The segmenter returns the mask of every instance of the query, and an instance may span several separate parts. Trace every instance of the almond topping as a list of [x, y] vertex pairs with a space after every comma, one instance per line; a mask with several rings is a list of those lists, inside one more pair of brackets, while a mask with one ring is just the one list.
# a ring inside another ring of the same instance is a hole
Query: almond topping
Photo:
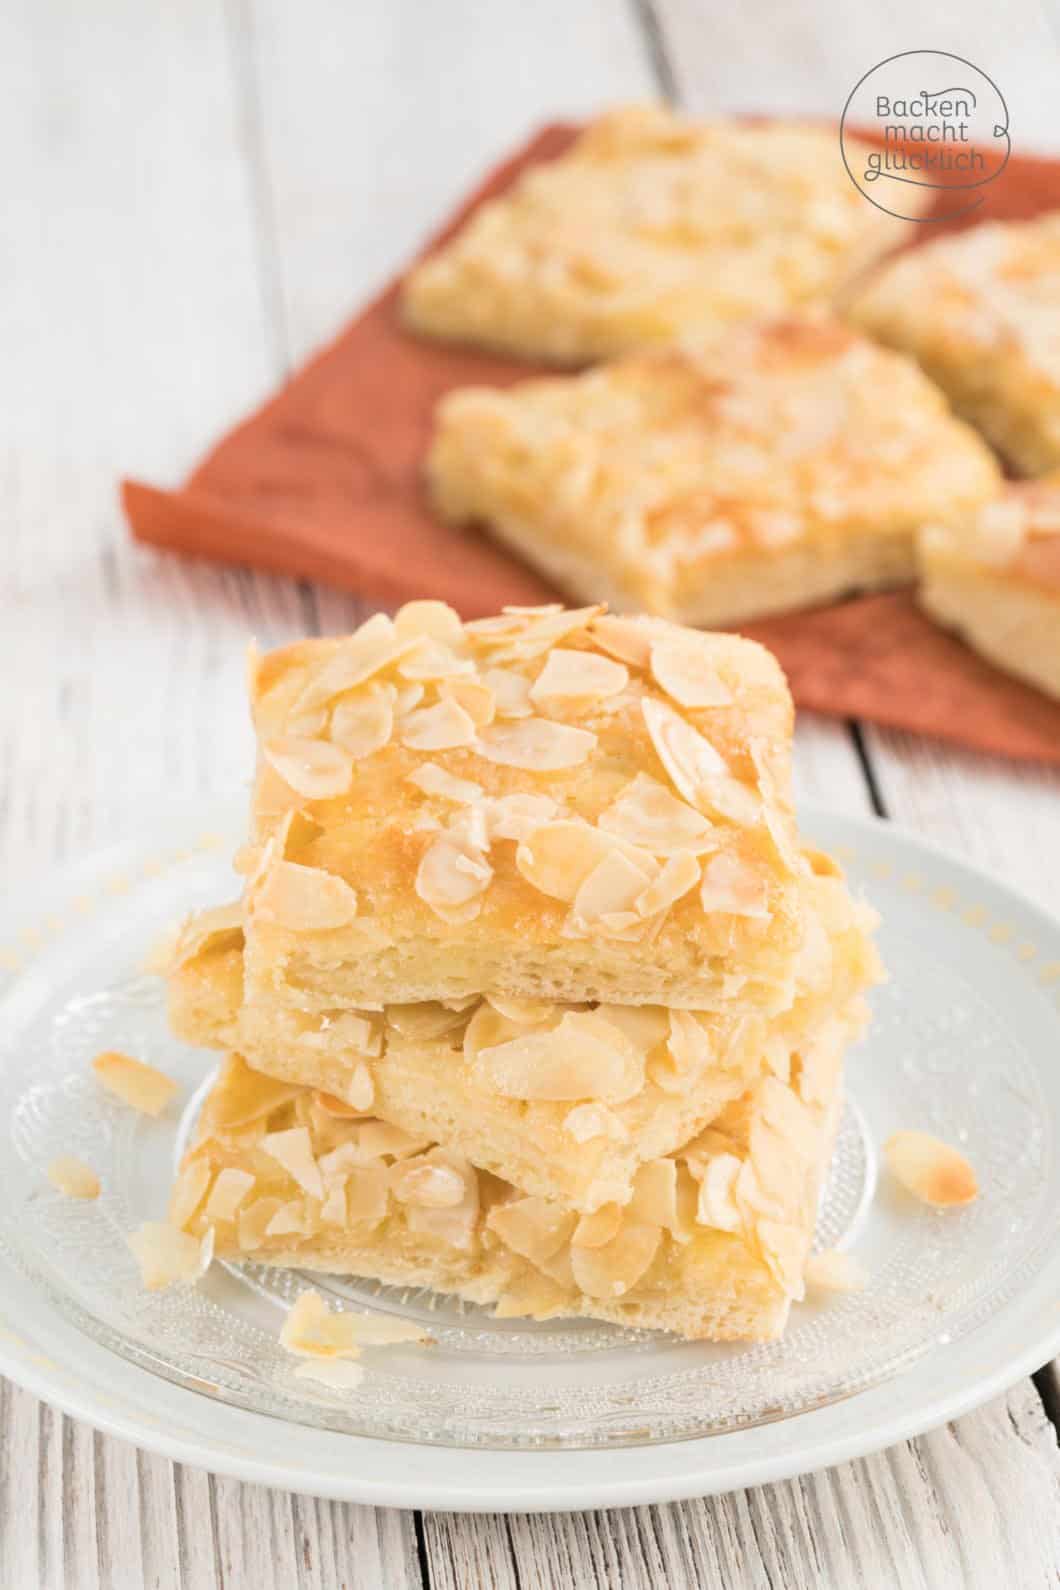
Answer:
[[455, 610], [443, 602], [435, 600], [414, 600], [400, 607], [394, 617], [394, 631], [398, 640], [404, 642], [421, 635], [449, 645], [461, 644], [463, 640], [463, 626]]
[[336, 705], [331, 717], [330, 738], [356, 761], [361, 760], [376, 753], [388, 744], [392, 736], [394, 717], [392, 696], [389, 691], [374, 685], [365, 695], [341, 699]]
[[470, 746], [475, 742], [475, 724], [465, 709], [452, 699], [441, 699], [432, 706], [416, 709], [404, 719], [401, 728], [401, 743], [412, 750], [433, 751]]
[[633, 906], [639, 916], [649, 917], [668, 909], [700, 882], [700, 864], [695, 855], [688, 851], [680, 851], [668, 857], [661, 871], [635, 901]]
[[766, 919], [770, 916], [766, 880], [748, 863], [728, 852], [722, 852], [709, 859], [704, 869], [700, 898], [703, 909], [708, 912], [720, 912], [758, 919]]
[[210, 1191], [204, 1210], [205, 1217], [209, 1222], [233, 1220], [254, 1185], [255, 1179], [253, 1175], [234, 1167], [226, 1167], [219, 1172]]
[[240, 1249], [245, 1252], [258, 1248], [265, 1241], [267, 1229], [275, 1215], [282, 1206], [282, 1200], [271, 1196], [257, 1199], [251, 1204], [243, 1207], [237, 1218], [237, 1239]]
[[547, 823], [539, 827], [518, 846], [515, 857], [516, 868], [530, 884], [544, 894], [568, 902], [573, 901], [582, 884], [599, 863], [615, 848], [614, 842], [587, 823], [571, 819]]
[[490, 995], [488, 999], [489, 1003], [496, 1012], [507, 1020], [519, 1025], [536, 1026], [560, 1014], [559, 1008], [552, 1002], [525, 998], [505, 997]]
[[658, 866], [648, 854], [630, 847], [624, 851], [614, 847], [603, 857], [579, 886], [572, 904], [570, 928], [577, 933], [598, 925], [605, 932], [626, 925], [623, 919], [628, 913], [635, 919], [637, 902], [658, 872]]
[[455, 1011], [438, 1002], [422, 1002], [387, 1006], [385, 1013], [388, 1025], [401, 1035], [416, 1040], [432, 1040], [453, 1031], [464, 1024], [466, 1014], [462, 1011]]
[[547, 719], [532, 717], [520, 721], [504, 724], [496, 723], [488, 727], [479, 735], [475, 747], [478, 754], [491, 763], [542, 773], [564, 770], [584, 763], [595, 749], [597, 741], [593, 733]]
[[868, 1275], [863, 1265], [853, 1255], [833, 1249], [829, 1249], [813, 1255], [807, 1260], [804, 1271], [806, 1285], [821, 1291], [856, 1292], [864, 1290], [868, 1283]]
[[598, 1248], [611, 1241], [617, 1234], [622, 1224], [624, 1211], [619, 1204], [612, 1202], [604, 1205], [592, 1213], [581, 1216], [570, 1239], [573, 1246], [588, 1248]]
[[565, 702], [609, 697], [619, 693], [628, 685], [629, 675], [624, 665], [593, 652], [557, 648], [550, 653], [541, 672], [529, 692], [531, 700], [540, 705], [556, 704], [561, 705]]
[[744, 826], [754, 826], [761, 816], [761, 799], [757, 793], [733, 777], [721, 755], [699, 732], [666, 703], [646, 697], [642, 702], [643, 715], [656, 752], [679, 793], [697, 809], [708, 809]]
[[496, 707], [494, 694], [487, 684], [476, 678], [457, 677], [444, 680], [439, 687], [441, 697], [454, 700], [464, 709], [477, 728], [484, 727], [493, 721]]
[[700, 1179], [699, 1196], [696, 1217], [697, 1223], [707, 1227], [732, 1232], [738, 1231], [742, 1223], [735, 1192], [742, 1162], [734, 1154], [722, 1153], [707, 1160]]
[[421, 644], [417, 635], [399, 641], [392, 621], [385, 614], [376, 614], [350, 636], [343, 639], [331, 656], [308, 682], [292, 706], [292, 713], [304, 713], [352, 690]]
[[686, 802], [677, 798], [659, 781], [642, 773], [637, 776], [598, 818], [600, 829], [630, 844], [641, 847], [654, 855], [664, 856], [684, 851], [699, 853], [717, 848], [711, 823]]
[[288, 736], [265, 743], [262, 748], [265, 759], [287, 786], [307, 799], [326, 799], [338, 797], [348, 792], [353, 779], [353, 763], [349, 754], [338, 746], [325, 741]]
[[459, 1204], [464, 1197], [465, 1187], [463, 1178], [448, 1166], [415, 1161], [405, 1161], [397, 1166], [391, 1180], [392, 1189], [399, 1201], [431, 1208], [448, 1208]]
[[435, 914], [452, 923], [472, 919], [482, 907], [480, 897], [487, 888], [493, 875], [493, 870], [483, 853], [452, 835], [443, 833], [432, 842], [422, 856], [414, 884], [416, 893]]
[[479, 1050], [474, 1063], [485, 1084], [506, 1097], [550, 1101], [599, 1099], [617, 1103], [634, 1096], [644, 1084], [643, 1061], [620, 1031], [593, 1012], [566, 1011], [558, 1026], [550, 1031], [522, 1035], [495, 1046]]
[[206, 1272], [213, 1258], [214, 1234], [212, 1226], [201, 1240], [166, 1223], [146, 1222], [126, 1239], [140, 1267], [142, 1283], [147, 1290], [159, 1290], [176, 1283], [193, 1284]]
[[276, 861], [268, 870], [263, 881], [252, 894], [251, 911], [256, 918], [275, 922], [278, 926], [294, 931], [329, 931], [348, 925], [357, 916], [358, 900], [355, 891], [338, 875], [290, 861]]
[[305, 1192], [318, 1199], [323, 1197], [323, 1187], [320, 1170], [313, 1153], [310, 1135], [306, 1127], [300, 1126], [267, 1134], [262, 1138], [260, 1148], [280, 1164]]
[[530, 838], [537, 829], [550, 820], [557, 810], [557, 803], [548, 796], [522, 793], [513, 794], [492, 800], [489, 805], [487, 823], [490, 839], [522, 841]]
[[530, 685], [525, 676], [511, 670], [495, 668], [486, 670], [481, 677], [494, 696], [496, 717], [508, 719], [521, 719], [534, 715], [529, 695]]
[[575, 1282], [583, 1294], [591, 1298], [611, 1299], [625, 1295], [644, 1275], [654, 1260], [662, 1235], [659, 1227], [628, 1221], [610, 1241], [596, 1248], [571, 1247], [571, 1261]]
[[366, 1111], [372, 1107], [375, 1096], [375, 1086], [371, 1072], [366, 1064], [359, 1062], [354, 1068], [345, 1089], [345, 1101], [356, 1111]]
[[320, 1295], [311, 1290], [301, 1293], [285, 1319], [279, 1338], [281, 1346], [294, 1355], [316, 1359], [357, 1359], [363, 1348], [429, 1340], [428, 1334], [421, 1326], [391, 1317], [345, 1312], [331, 1313]]
[[570, 1239], [576, 1223], [575, 1215], [542, 1198], [526, 1197], [496, 1206], [490, 1210], [486, 1222], [488, 1228], [496, 1233], [509, 1249], [539, 1266], [553, 1258]]
[[180, 1167], [171, 1193], [168, 1217], [169, 1223], [179, 1229], [186, 1227], [197, 1211], [208, 1188], [212, 1172], [208, 1161], [200, 1158], [185, 1161]]
[[386, 1217], [389, 1201], [389, 1181], [385, 1167], [381, 1165], [353, 1167], [346, 1178], [346, 1200], [343, 1224], [367, 1221], [377, 1223]]
[[402, 678], [416, 682], [425, 681], [434, 682], [474, 672], [474, 665], [470, 659], [458, 656], [450, 646], [439, 641], [424, 638], [419, 646], [397, 664], [397, 672]]
[[86, 1200], [94, 1200], [100, 1194], [100, 1181], [93, 1169], [83, 1161], [71, 1155], [62, 1155], [51, 1161], [47, 1168], [48, 1179], [57, 1190], [66, 1196]]
[[628, 1140], [628, 1132], [618, 1116], [604, 1105], [593, 1103], [584, 1103], [576, 1106], [564, 1117], [563, 1128], [580, 1144], [599, 1137], [618, 1142]]
[[665, 1229], [676, 1235], [679, 1225], [677, 1193], [678, 1181], [676, 1161], [666, 1156], [641, 1164], [634, 1180], [633, 1195], [626, 1211], [627, 1218]]
[[436, 764], [428, 762], [421, 765], [406, 776], [406, 782], [413, 784], [426, 794], [435, 795], [459, 804], [474, 804], [483, 798], [483, 788], [479, 784], [453, 776]]
[[596, 619], [589, 628], [593, 641], [612, 656], [641, 669], [646, 669], [650, 661], [652, 645], [650, 628], [647, 624], [636, 619], [614, 615], [605, 615]]
[[185, 920], [181, 927], [170, 961], [171, 966], [180, 966], [208, 951], [237, 946], [242, 940], [242, 904], [237, 901], [229, 904], [195, 912]]
[[178, 1084], [155, 1068], [118, 1051], [103, 1051], [92, 1062], [93, 1071], [100, 1082], [110, 1093], [140, 1112], [155, 1117], [160, 1115], [178, 1091]]
[[656, 680], [670, 696], [686, 709], [727, 706], [733, 702], [732, 693], [717, 674], [709, 654], [709, 647], [702, 639], [681, 633], [656, 641], [651, 650], [651, 669]]
[[953, 1207], [971, 1204], [979, 1194], [978, 1182], [974, 1169], [958, 1151], [939, 1139], [920, 1131], [900, 1131], [887, 1139], [883, 1146], [884, 1158], [891, 1172], [909, 1192], [922, 1201], [937, 1207]]
[[321, 1384], [330, 1389], [342, 1391], [355, 1389], [364, 1381], [365, 1369], [359, 1364], [343, 1359], [307, 1359], [296, 1366], [293, 1371], [296, 1378]]

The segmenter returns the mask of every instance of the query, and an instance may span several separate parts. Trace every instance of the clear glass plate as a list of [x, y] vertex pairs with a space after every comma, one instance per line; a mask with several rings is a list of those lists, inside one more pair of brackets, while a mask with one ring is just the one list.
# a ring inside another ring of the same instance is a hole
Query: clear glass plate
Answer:
[[[154, 841], [133, 842], [40, 890], [0, 954], [5, 1131], [0, 1148], [0, 1243], [6, 1256], [77, 1327], [131, 1363], [218, 1401], [319, 1429], [449, 1446], [522, 1449], [654, 1443], [728, 1432], [793, 1417], [877, 1385], [990, 1319], [1056, 1249], [1060, 1220], [1054, 1128], [1058, 1110], [1040, 1045], [1060, 1034], [1049, 978], [1060, 953], [1055, 930], [1033, 907], [922, 848], [911, 871], [890, 830], [822, 816], [807, 825], [818, 843], [842, 852], [853, 884], [882, 912], [881, 945], [891, 981], [875, 993], [872, 1035], [849, 1059], [846, 1110], [817, 1228], [819, 1246], [855, 1247], [870, 1276], [867, 1291], [797, 1305], [782, 1343], [744, 1347], [697, 1344], [585, 1322], [515, 1323], [428, 1293], [217, 1263], [197, 1288], [145, 1294], [124, 1237], [144, 1219], [163, 1216], [170, 1177], [217, 1058], [180, 1045], [167, 1032], [162, 987], [142, 966], [153, 944], [185, 911], [236, 893], [227, 857], [238, 841], [239, 812], [169, 825]], [[334, 1304], [429, 1320], [436, 1346], [376, 1351], [356, 1391], [338, 1392], [297, 1378], [277, 1339], [284, 1308], [306, 1283], [326, 1291]], [[875, 1147], [890, 1131], [911, 1125], [961, 1145], [978, 1169], [984, 1195], [968, 1210], [943, 1214], [916, 1205], [878, 1175]], [[154, 1122], [103, 1095], [88, 1069], [95, 1053], [112, 1046], [156, 1064], [182, 1083], [181, 1108]], [[46, 1181], [46, 1164], [59, 1153], [77, 1153], [100, 1172], [104, 1193], [92, 1204], [63, 1199]]]

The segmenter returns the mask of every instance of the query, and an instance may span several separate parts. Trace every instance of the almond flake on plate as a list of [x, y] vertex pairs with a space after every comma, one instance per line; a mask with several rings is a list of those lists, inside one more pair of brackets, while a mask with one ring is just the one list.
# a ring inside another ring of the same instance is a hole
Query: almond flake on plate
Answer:
[[868, 1283], [868, 1275], [863, 1265], [851, 1254], [834, 1249], [828, 1249], [810, 1256], [805, 1265], [804, 1278], [807, 1285], [815, 1290], [843, 1292], [863, 1291]]
[[72, 1155], [61, 1155], [50, 1162], [47, 1168], [48, 1179], [57, 1190], [66, 1196], [84, 1200], [94, 1200], [100, 1194], [100, 1182], [96, 1173], [88, 1164]]
[[143, 1284], [147, 1290], [159, 1290], [175, 1283], [194, 1284], [206, 1271], [213, 1259], [214, 1232], [211, 1226], [201, 1240], [166, 1223], [146, 1222], [127, 1237], [128, 1244], [139, 1264]]
[[104, 1051], [97, 1055], [91, 1065], [100, 1083], [113, 1095], [140, 1112], [152, 1116], [160, 1115], [178, 1091], [178, 1084], [159, 1070], [120, 1052]]
[[306, 1359], [294, 1367], [293, 1372], [296, 1378], [319, 1383], [333, 1390], [351, 1390], [360, 1385], [365, 1376], [365, 1368], [359, 1364], [344, 1359]]
[[936, 1207], [955, 1207], [970, 1204], [978, 1197], [979, 1187], [974, 1169], [958, 1151], [938, 1138], [920, 1131], [900, 1131], [887, 1139], [883, 1146], [884, 1158], [893, 1175], [915, 1197]]

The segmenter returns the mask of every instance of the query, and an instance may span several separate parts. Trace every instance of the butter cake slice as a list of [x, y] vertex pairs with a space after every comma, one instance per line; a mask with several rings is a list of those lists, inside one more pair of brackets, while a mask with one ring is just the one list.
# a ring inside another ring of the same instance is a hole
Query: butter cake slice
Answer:
[[1030, 221], [985, 224], [921, 247], [883, 267], [851, 301], [849, 316], [872, 335], [914, 356], [950, 398], [959, 414], [974, 423], [1018, 473], [1034, 477], [1060, 466], [1060, 210]]
[[441, 400], [428, 461], [429, 486], [436, 509], [449, 523], [481, 526], [576, 598], [607, 600], [618, 610], [645, 610], [691, 625], [727, 624], [913, 579], [915, 531], [926, 522], [953, 523], [1000, 489], [999, 465], [975, 433], [952, 415], [943, 396], [911, 361], [880, 348], [839, 323], [784, 320], [740, 326], [708, 348], [681, 347], [632, 356], [581, 375], [526, 382], [507, 389], [460, 388]]
[[768, 651], [736, 636], [693, 634], [659, 622], [610, 617], [601, 608], [515, 610], [464, 625], [441, 603], [417, 601], [391, 619], [379, 613], [350, 637], [304, 641], [254, 662], [252, 688], [260, 753], [244, 908], [246, 997], [317, 1011], [481, 996], [572, 1002], [647, 1003], [763, 1015], [790, 1005], [802, 933], [799, 856], [790, 792], [791, 701], [782, 673]]
[[526, 1191], [582, 1212], [629, 1200], [640, 1166], [685, 1142], [766, 1074], [789, 1081], [802, 1050], [879, 975], [867, 908], [855, 905], [829, 859], [814, 854], [806, 886], [809, 930], [800, 960], [796, 1004], [778, 1018], [702, 1014], [650, 1005], [637, 1007], [481, 999], [389, 1006], [379, 1013], [342, 1009], [312, 1014], [262, 999], [243, 1001], [241, 950], [226, 925], [192, 920], [177, 953], [170, 977], [170, 1020], [177, 1035], [201, 1046], [238, 1050], [255, 1069], [276, 1079], [312, 1086], [420, 1137], [436, 1140]]
[[908, 228], [865, 202], [847, 176], [834, 130], [788, 122], [690, 121], [662, 107], [631, 107], [611, 112], [592, 123], [563, 157], [528, 170], [511, 192], [481, 206], [454, 239], [410, 271], [402, 305], [407, 322], [417, 332], [552, 362], [583, 363], [690, 336], [705, 340], [746, 317], [830, 304], [855, 274], [902, 238]]
[[1002, 497], [984, 507], [966, 526], [951, 529], [927, 528], [920, 538], [921, 574], [919, 601], [932, 616], [958, 632], [989, 660], [1060, 700], [1060, 472], [1034, 482], [1007, 487]]
[[169, 1208], [172, 1226], [202, 1238], [211, 1231], [220, 1257], [359, 1276], [451, 1293], [507, 1316], [586, 1315], [627, 1325], [663, 1329], [694, 1339], [772, 1340], [782, 1332], [793, 1297], [798, 1297], [838, 1114], [842, 1050], [860, 1028], [860, 1012], [834, 1022], [795, 1066], [790, 1084], [766, 1077], [674, 1156], [654, 1159], [639, 1170], [631, 1200], [584, 1216], [519, 1191], [452, 1150], [365, 1115], [326, 1094], [261, 1076], [236, 1055], [227, 1060], [203, 1110], [197, 1139], [178, 1172]]

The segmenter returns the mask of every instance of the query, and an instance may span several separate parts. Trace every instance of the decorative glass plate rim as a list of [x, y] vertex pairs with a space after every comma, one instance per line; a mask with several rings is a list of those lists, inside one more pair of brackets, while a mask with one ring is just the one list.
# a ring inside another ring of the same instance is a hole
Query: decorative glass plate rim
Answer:
[[[808, 828], [837, 825], [850, 831], [894, 840], [957, 870], [966, 878], [979, 879], [985, 888], [1002, 893], [1007, 908], [1030, 912], [1047, 934], [1057, 935], [1057, 924], [1033, 902], [1024, 900], [1006, 885], [990, 878], [944, 850], [883, 822], [852, 818], [836, 814], [807, 812], [803, 815]], [[128, 1350], [136, 1345], [79, 1306], [75, 1300], [63, 1294], [56, 1295], [45, 1279], [44, 1284], [57, 1311], [72, 1318], [76, 1326], [122, 1357], [175, 1385], [194, 1390], [194, 1385], [189, 1379], [173, 1373], [170, 1365], [160, 1365], [151, 1354]], [[1027, 1276], [1038, 1268], [1044, 1250], [1055, 1250], [1055, 1234], [1051, 1231], [1022, 1254], [1020, 1261], [1006, 1270], [1003, 1284], [981, 1297], [959, 1334], [962, 1338], [980, 1329], [981, 1325], [1021, 1291]], [[934, 1344], [929, 1341], [855, 1384], [801, 1407], [793, 1413], [783, 1409], [770, 1416], [745, 1422], [735, 1428], [742, 1430], [800, 1417], [814, 1409], [850, 1399], [901, 1374], [931, 1351]], [[55, 874], [68, 892], [87, 873], [91, 875], [101, 872], [132, 850], [134, 854], [142, 840], [134, 838], [84, 860], [72, 869]], [[615, 1439], [619, 1445], [696, 1440], [702, 1437], [701, 1429], [691, 1428], [656, 1436], [632, 1436], [628, 1431], [620, 1432]], [[487, 1439], [479, 1443], [469, 1443], [465, 1438], [457, 1442], [443, 1436], [435, 1439], [437, 1445], [449, 1450], [474, 1448], [478, 1444], [492, 1450], [513, 1450], [512, 1443]], [[371, 1438], [425, 1445], [425, 1436], [375, 1430], [365, 1432]], [[345, 1422], [338, 1424], [298, 1420], [303, 1427], [337, 1431], [344, 1434], [358, 1434]], [[23, 1273], [33, 1276], [33, 1266], [24, 1263], [24, 1257], [4, 1242], [5, 1251]], [[514, 1445], [517, 1450], [535, 1449], [536, 1444], [554, 1450], [556, 1444], [545, 1435], [539, 1442], [522, 1440]], [[220, 1402], [258, 1414], [263, 1410], [237, 1397], [224, 1397]], [[603, 1441], [574, 1442], [573, 1450], [611, 1448], [614, 1442], [609, 1438]], [[709, 1439], [718, 1439], [731, 1432], [725, 1428], [710, 1431]], [[995, 932], [991, 936], [1003, 949], [1006, 941]], [[986, 917], [973, 925], [990, 927], [990, 919]], [[557, 1443], [568, 1450], [573, 1449], [568, 1439]], [[965, 919], [972, 925], [974, 911], [965, 912]], [[5, 964], [3, 948], [0, 944], [0, 969]], [[23, 933], [23, 941], [31, 942], [33, 936]], [[1060, 953], [1060, 940], [1050, 953]], [[188, 851], [181, 851], [175, 859], [181, 859]], [[203, 826], [200, 816], [196, 825]]]

